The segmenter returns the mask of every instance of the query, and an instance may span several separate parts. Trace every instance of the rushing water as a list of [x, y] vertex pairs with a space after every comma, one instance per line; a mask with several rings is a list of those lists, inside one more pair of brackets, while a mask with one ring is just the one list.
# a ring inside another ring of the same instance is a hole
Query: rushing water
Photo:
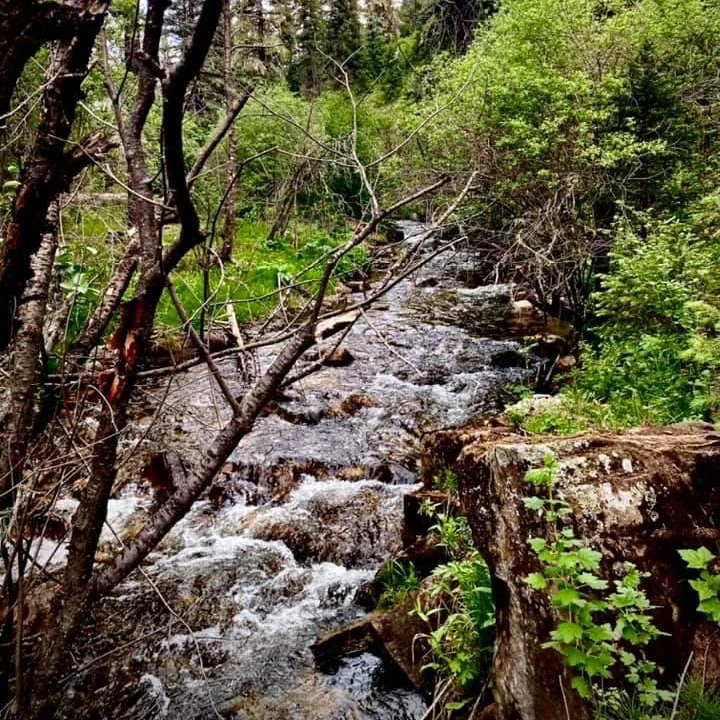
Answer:
[[[144, 570], [102, 606], [98, 620], [104, 637], [82, 647], [90, 667], [78, 676], [69, 706], [105, 703], [104, 716], [133, 719], [163, 717], [192, 720], [206, 718], [325, 720], [418, 720], [427, 709], [422, 697], [392, 684], [377, 658], [367, 654], [344, 661], [332, 676], [317, 672], [308, 648], [317, 634], [363, 614], [353, 599], [359, 585], [371, 578], [385, 556], [401, 548], [402, 496], [417, 480], [417, 450], [421, 434], [434, 428], [462, 423], [474, 415], [500, 410], [506, 386], [527, 377], [515, 342], [482, 338], [489, 328], [510, 310], [510, 290], [507, 286], [477, 287], [468, 254], [454, 251], [437, 257], [413, 277], [399, 284], [351, 328], [343, 343], [353, 360], [347, 367], [327, 367], [298, 383], [236, 448], [211, 494], [201, 500], [151, 557]], [[174, 448], [186, 454], [200, 451], [228, 413], [205, 368], [198, 367], [171, 380], [140, 388], [146, 395], [148, 416], [137, 418], [126, 444], [126, 487], [112, 500], [109, 524], [117, 533], [152, 511], [153, 497], [137, 481], [134, 463], [142, 450]], [[420, 244], [422, 226], [405, 224], [406, 242]], [[241, 390], [240, 373], [230, 359], [222, 366]], [[257, 359], [261, 366], [270, 361], [270, 351]], [[111, 546], [115, 541], [109, 528], [104, 537]], [[429, 252], [432, 239], [417, 251]]]

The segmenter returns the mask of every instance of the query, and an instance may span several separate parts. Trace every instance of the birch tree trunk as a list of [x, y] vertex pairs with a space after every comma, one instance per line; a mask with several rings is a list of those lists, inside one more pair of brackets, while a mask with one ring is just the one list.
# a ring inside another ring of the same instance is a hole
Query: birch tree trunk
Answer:
[[[226, 263], [232, 261], [236, 224], [237, 186], [237, 137], [234, 125], [230, 129], [227, 136], [227, 161], [225, 175], [228, 190], [223, 211], [222, 245], [220, 252], [220, 260]], [[229, 116], [235, 104], [233, 46], [233, 22], [231, 0], [224, 0], [223, 17], [224, 23], [223, 52], [224, 86], [226, 111]]]

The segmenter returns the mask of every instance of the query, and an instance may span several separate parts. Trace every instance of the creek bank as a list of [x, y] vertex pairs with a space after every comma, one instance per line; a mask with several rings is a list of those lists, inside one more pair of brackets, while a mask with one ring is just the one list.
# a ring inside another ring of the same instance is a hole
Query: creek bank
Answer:
[[562, 678], [571, 718], [589, 718], [587, 706], [570, 689], [570, 677], [557, 651], [540, 648], [557, 622], [543, 594], [532, 590], [523, 579], [541, 568], [527, 541], [532, 537], [548, 537], [548, 527], [538, 515], [524, 506], [523, 498], [537, 493], [524, 479], [528, 469], [541, 466], [545, 455], [553, 453], [560, 465], [555, 493], [572, 505], [574, 532], [603, 554], [603, 576], [616, 579], [624, 562], [632, 562], [649, 574], [643, 581], [657, 627], [668, 634], [649, 646], [648, 655], [662, 670], [661, 684], [673, 686], [692, 652], [691, 671], [702, 675], [710, 685], [720, 683], [720, 640], [717, 629], [696, 612], [698, 597], [687, 583], [692, 577], [676, 550], [697, 547], [720, 540], [720, 432], [704, 423], [687, 423], [665, 428], [641, 428], [617, 434], [592, 433], [564, 438], [524, 437], [498, 421], [429, 434], [423, 445], [426, 479], [447, 468], [457, 474], [462, 512], [468, 517], [476, 545], [492, 571], [497, 638], [492, 673], [496, 720], [565, 720], [567, 716], [557, 678]]
[[[179, 717], [196, 720], [221, 716], [238, 720], [264, 720], [287, 717], [296, 720], [419, 720], [427, 710], [425, 698], [387, 675], [382, 660], [367, 652], [340, 661], [332, 675], [317, 670], [310, 647], [316, 636], [366, 615], [357, 592], [372, 579], [383, 558], [402, 551], [403, 497], [418, 484], [421, 438], [437, 428], [461, 426], [475, 416], [499, 413], [508, 398], [507, 387], [533, 380], [538, 361], [522, 352], [517, 338], [489, 338], [480, 317], [490, 324], [512, 315], [513, 299], [509, 286], [469, 289], [458, 269], [469, 266], [468, 252], [459, 247], [428, 262], [416, 276], [403, 280], [349, 328], [337, 359], [284, 390], [235, 449], [210, 489], [151, 555], [145, 566], [96, 609], [91, 630], [78, 642], [67, 702], [57, 718], [90, 718], [98, 707], [108, 718]], [[137, 389], [144, 407], [134, 415], [121, 441], [119, 482], [112, 499], [100, 560], [117, 552], [120, 538], [130, 538], [152, 515], [165, 489], [153, 482], [154, 466], [179, 459], [191, 463], [206, 450], [217, 430], [232, 415], [205, 366], [195, 366], [182, 373], [143, 380]], [[473, 326], [465, 328], [457, 317], [440, 317], [433, 309], [439, 291], [462, 297]], [[232, 357], [218, 360], [233, 394], [246, 391], [247, 378]], [[420, 226], [406, 226], [407, 241], [421, 253], [434, 244]], [[259, 349], [246, 363], [261, 373], [273, 360], [277, 347]], [[52, 564], [63, 560], [64, 544], [46, 542], [41, 556]], [[58, 504], [59, 522], [70, 517], [77, 501], [68, 496]], [[297, 371], [316, 364], [318, 355], [309, 354]], [[348, 296], [351, 304], [362, 301], [362, 289]]]

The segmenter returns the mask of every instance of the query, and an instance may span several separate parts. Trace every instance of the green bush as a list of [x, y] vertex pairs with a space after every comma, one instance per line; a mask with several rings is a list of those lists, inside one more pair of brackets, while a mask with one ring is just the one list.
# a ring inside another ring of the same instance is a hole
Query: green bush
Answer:
[[427, 635], [432, 657], [425, 667], [434, 671], [442, 678], [448, 679], [454, 684], [456, 700], [446, 705], [447, 710], [465, 705], [462, 696], [477, 689], [476, 684], [488, 675], [494, 639], [494, 606], [492, 598], [489, 572], [485, 563], [476, 551], [470, 551], [463, 560], [454, 561], [438, 567], [433, 573], [429, 587], [416, 602], [415, 613], [432, 626], [437, 626]]
[[720, 259], [720, 244], [707, 227], [708, 215], [702, 213], [685, 221], [642, 218], [643, 222], [623, 223], [611, 256], [610, 273], [602, 280], [602, 290], [596, 295], [597, 337], [595, 348], [587, 346], [582, 370], [577, 377], [577, 389], [593, 400], [606, 404], [617, 425], [650, 423], [663, 424], [690, 418], [712, 419], [720, 402], [720, 387], [716, 376], [720, 367], [720, 275], [717, 270]]

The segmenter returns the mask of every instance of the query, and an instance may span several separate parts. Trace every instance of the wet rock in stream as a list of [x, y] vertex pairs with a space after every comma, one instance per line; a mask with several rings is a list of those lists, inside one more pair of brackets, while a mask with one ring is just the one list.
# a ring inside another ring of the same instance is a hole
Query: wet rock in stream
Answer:
[[[343, 361], [321, 369], [286, 390], [234, 451], [210, 490], [164, 541], [143, 569], [97, 609], [97, 632], [79, 645], [79, 654], [87, 663], [119, 646], [129, 647], [76, 677], [64, 717], [77, 717], [76, 708], [104, 705], [105, 717], [134, 719], [163, 717], [196, 720], [220, 716], [240, 720], [345, 720], [418, 720], [426, 712], [423, 697], [390, 684], [377, 658], [367, 654], [344, 661], [332, 676], [317, 671], [309, 647], [317, 635], [365, 614], [354, 600], [356, 589], [371, 580], [383, 559], [402, 547], [403, 496], [417, 480], [420, 437], [432, 429], [459, 425], [478, 414], [498, 412], [507, 398], [506, 386], [521, 382], [532, 374], [516, 340], [485, 339], [484, 322], [511, 313], [511, 293], [508, 287], [475, 288], [471, 257], [458, 250], [444, 258], [440, 255], [422, 269], [421, 279], [434, 278], [435, 284], [403, 280], [351, 327], [343, 342]], [[142, 385], [149, 414], [136, 417], [124, 442], [123, 488], [113, 501], [109, 523], [121, 536], [132, 512], [152, 513], [152, 496], [137, 494], [142, 457], [158, 448], [191, 459], [204, 451], [220, 424], [231, 416], [205, 367], [197, 366], [182, 374]], [[242, 377], [232, 359], [219, 361], [235, 393], [243, 390]], [[256, 362], [267, 368], [273, 348], [260, 350]], [[107, 533], [108, 551], [118, 542]], [[416, 240], [419, 226], [407, 227]], [[461, 286], [464, 275], [472, 287]]]

